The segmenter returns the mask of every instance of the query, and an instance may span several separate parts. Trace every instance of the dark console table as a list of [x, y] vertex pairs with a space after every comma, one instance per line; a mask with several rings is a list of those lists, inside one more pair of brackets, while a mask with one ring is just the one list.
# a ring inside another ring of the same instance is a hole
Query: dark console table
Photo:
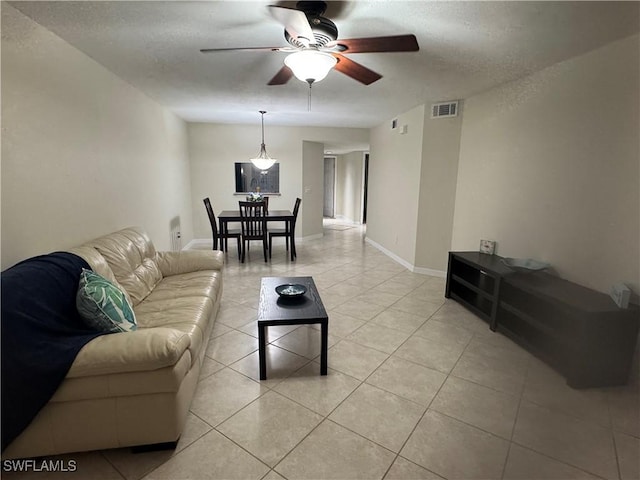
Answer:
[[609, 296], [540, 271], [523, 273], [514, 271], [502, 263], [502, 257], [474, 252], [450, 252], [445, 296], [456, 300], [488, 322], [492, 330], [501, 332], [544, 360], [565, 376], [569, 385], [575, 388], [597, 387], [627, 384], [638, 336], [640, 310], [636, 304], [621, 310]]

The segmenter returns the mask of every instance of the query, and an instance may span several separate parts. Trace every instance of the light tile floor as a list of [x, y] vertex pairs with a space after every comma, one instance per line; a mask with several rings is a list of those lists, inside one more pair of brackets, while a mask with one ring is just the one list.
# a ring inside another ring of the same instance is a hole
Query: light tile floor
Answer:
[[[127, 449], [65, 455], [54, 459], [77, 461], [77, 472], [68, 474], [72, 478], [132, 480], [145, 479], [440, 479], [639, 479], [640, 393], [637, 368], [630, 385], [619, 388], [571, 390], [562, 377], [456, 303], [443, 298], [444, 279], [413, 274], [364, 241], [362, 229], [327, 221], [324, 238], [298, 244], [298, 260], [292, 263], [286, 257], [284, 244], [276, 244], [272, 261], [265, 265], [257, 247], [246, 264], [239, 264], [233, 249], [227, 257], [223, 300], [185, 430], [176, 450], [132, 455]], [[268, 381], [258, 381], [256, 309], [261, 276], [302, 276], [313, 275], [329, 314], [329, 375], [319, 376], [319, 332], [315, 326], [271, 327], [268, 331]], [[42, 473], [4, 474], [7, 478], [58, 478], [66, 475]]]

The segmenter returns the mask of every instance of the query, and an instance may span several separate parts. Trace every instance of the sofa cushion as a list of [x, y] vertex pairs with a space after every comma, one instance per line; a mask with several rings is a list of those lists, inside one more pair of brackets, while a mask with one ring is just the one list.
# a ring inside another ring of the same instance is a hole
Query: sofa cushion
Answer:
[[85, 244], [94, 248], [99, 251], [109, 265], [119, 284], [127, 291], [131, 298], [134, 307], [147, 297], [162, 278], [162, 274], [156, 263], [156, 250], [146, 233], [138, 227], [131, 227], [104, 236]]
[[64, 380], [50, 401], [55, 402], [65, 402], [91, 399], [172, 392], [177, 392], [182, 382], [191, 368], [192, 363], [190, 353], [187, 349], [176, 363], [165, 367], [152, 370], [125, 372], [119, 372], [108, 374], [77, 377], [69, 377]]
[[88, 343], [80, 350], [67, 374], [67, 378], [70, 378], [126, 372], [149, 371], [175, 364], [190, 346], [191, 341], [188, 335], [176, 329], [159, 327], [155, 328], [140, 328], [133, 332], [104, 335]]
[[210, 334], [213, 326], [212, 317], [216, 312], [214, 300], [205, 296], [198, 296], [175, 298], [160, 298], [155, 291], [143, 302], [135, 308], [140, 330], [146, 330], [145, 326], [152, 327], [147, 329], [155, 330], [161, 327], [173, 329], [186, 335], [189, 339], [189, 349], [194, 363], [200, 356], [203, 345]]
[[220, 251], [204, 250], [191, 250], [189, 251], [183, 251], [157, 252], [156, 258], [156, 262], [164, 278], [165, 277], [199, 271], [221, 271], [224, 264], [224, 253]]
[[105, 278], [111, 282], [123, 292], [127, 298], [129, 304], [133, 306], [133, 303], [127, 291], [118, 282], [114, 274], [106, 260], [97, 249], [86, 245], [82, 245], [69, 249], [70, 252], [84, 259], [90, 266], [91, 270]]
[[137, 328], [135, 316], [130, 304], [123, 292], [105, 278], [87, 269], [83, 269], [80, 279], [78, 291], [76, 297], [76, 304], [79, 314], [87, 325], [99, 331], [112, 333], [133, 331]]
[[153, 296], [153, 300], [162, 299], [167, 300], [175, 298], [188, 297], [199, 297], [204, 296], [216, 301], [220, 299], [222, 292], [222, 273], [219, 271], [194, 271], [194, 272], [175, 275], [163, 278], [158, 284], [151, 295]]

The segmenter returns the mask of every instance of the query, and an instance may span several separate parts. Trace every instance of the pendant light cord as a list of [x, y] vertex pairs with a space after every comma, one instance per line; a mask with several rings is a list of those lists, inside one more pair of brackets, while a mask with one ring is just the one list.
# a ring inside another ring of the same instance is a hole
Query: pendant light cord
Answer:
[[261, 126], [262, 134], [262, 144], [264, 147], [264, 113], [265, 115], [266, 111], [259, 111], [260, 114], [261, 112], [261, 122], [262, 128]]

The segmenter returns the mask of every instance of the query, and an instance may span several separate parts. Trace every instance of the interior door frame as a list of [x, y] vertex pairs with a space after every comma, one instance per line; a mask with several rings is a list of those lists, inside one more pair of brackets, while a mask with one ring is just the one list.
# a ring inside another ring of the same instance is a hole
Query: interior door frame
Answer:
[[362, 207], [361, 218], [361, 222], [364, 226], [367, 222], [367, 210], [368, 188], [369, 164], [369, 151], [363, 153], [363, 178], [362, 197], [362, 201], [361, 203]]
[[[323, 183], [324, 187], [323, 204], [323, 217], [335, 218], [336, 204], [336, 170], [337, 156], [333, 155], [324, 155], [323, 159], [324, 177]], [[333, 183], [331, 189], [332, 193], [331, 204], [331, 210], [332, 216], [325, 215], [325, 210], [327, 198], [327, 174], [326, 170], [327, 160], [332, 161], [333, 165], [333, 176], [332, 181]]]

